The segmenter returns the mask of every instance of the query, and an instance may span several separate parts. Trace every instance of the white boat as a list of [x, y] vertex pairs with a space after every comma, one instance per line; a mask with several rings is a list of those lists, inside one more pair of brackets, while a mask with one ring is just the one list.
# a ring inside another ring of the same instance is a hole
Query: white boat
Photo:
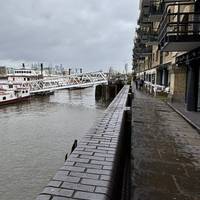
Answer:
[[22, 87], [21, 84], [9, 84], [3, 83], [1, 84], [0, 85], [0, 105], [3, 105], [13, 103], [19, 102], [26, 99], [30, 97], [30, 89], [25, 87]]

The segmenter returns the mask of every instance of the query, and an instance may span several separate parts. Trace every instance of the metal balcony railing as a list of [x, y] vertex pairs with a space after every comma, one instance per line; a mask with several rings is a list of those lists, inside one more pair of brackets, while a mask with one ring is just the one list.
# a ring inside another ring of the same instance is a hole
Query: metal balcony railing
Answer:
[[161, 0], [152, 0], [154, 1], [150, 1], [150, 15], [152, 16], [157, 15], [155, 16], [159, 15], [162, 15], [164, 11], [165, 7], [165, 5], [163, 1]]
[[144, 55], [150, 55], [152, 51], [152, 46], [151, 48], [149, 47], [145, 47], [141, 48], [134, 48], [133, 51], [133, 57], [136, 59], [144, 57]]
[[140, 39], [140, 43], [149, 44], [157, 42], [158, 44], [158, 30], [150, 28], [149, 30], [145, 30], [145, 31], [140, 30], [138, 33], [138, 38]]
[[146, 44], [158, 43], [158, 31], [156, 30], [150, 30], [147, 34], [147, 39]]
[[[195, 42], [195, 40], [199, 40], [200, 36], [200, 12], [195, 11], [195, 3], [192, 3], [188, 2], [186, 3], [177, 3], [169, 4], [166, 8], [161, 21], [159, 28], [159, 34], [158, 38], [161, 44], [161, 46], [167, 42], [169, 42], [169, 39], [175, 40], [176, 42], [181, 41], [187, 41], [185, 42], [191, 41]], [[190, 9], [185, 9], [187, 7]]]
[[138, 19], [137, 23], [138, 25], [145, 24], [149, 24], [150, 23], [149, 18], [149, 14], [145, 14], [143, 15]]

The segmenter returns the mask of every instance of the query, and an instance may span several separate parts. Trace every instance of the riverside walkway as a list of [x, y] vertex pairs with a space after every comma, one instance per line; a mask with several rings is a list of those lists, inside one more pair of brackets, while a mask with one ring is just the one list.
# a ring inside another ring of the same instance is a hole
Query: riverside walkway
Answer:
[[131, 200], [200, 200], [200, 134], [194, 129], [180, 116], [175, 112], [165, 103], [155, 98], [146, 95], [138, 91], [135, 91], [135, 96], [132, 103], [133, 107], [132, 114], [132, 139], [131, 166], [132, 176], [131, 174], [132, 184], [131, 188], [132, 196]]

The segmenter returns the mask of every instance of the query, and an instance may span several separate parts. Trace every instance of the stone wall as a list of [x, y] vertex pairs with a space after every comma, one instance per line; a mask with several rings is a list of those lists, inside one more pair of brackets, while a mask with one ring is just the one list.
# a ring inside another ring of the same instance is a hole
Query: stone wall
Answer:
[[185, 68], [181, 68], [179, 69], [174, 69], [171, 73], [171, 86], [170, 91], [172, 92], [170, 92], [172, 96], [172, 101], [179, 102], [183, 102], [185, 101], [186, 85], [186, 70]]
[[124, 86], [107, 109], [104, 114], [95, 127], [87, 134], [84, 137], [77, 147], [69, 157], [62, 168], [58, 170], [56, 174], [37, 198], [37, 200], [58, 200], [77, 199], [98, 200], [109, 199], [107, 200], [116, 199], [114, 200], [121, 199], [122, 193], [122, 183], [124, 171], [123, 172], [125, 162], [123, 154], [124, 143], [125, 139], [124, 126], [128, 100], [129, 86]]

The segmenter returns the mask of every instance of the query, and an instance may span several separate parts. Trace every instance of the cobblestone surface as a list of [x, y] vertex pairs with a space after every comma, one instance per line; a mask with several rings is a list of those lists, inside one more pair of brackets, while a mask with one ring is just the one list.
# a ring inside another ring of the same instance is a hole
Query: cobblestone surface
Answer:
[[124, 86], [124, 87], [109, 106], [105, 112], [104, 116], [100, 120], [96, 127], [89, 132], [78, 144], [77, 148], [75, 150], [69, 157], [64, 165], [56, 174], [38, 197], [37, 200], [60, 200], [75, 199], [98, 200], [111, 199], [111, 195], [113, 176], [113, 172], [115, 169], [117, 164], [116, 160], [119, 159], [118, 150], [120, 143], [120, 139], [121, 129], [123, 125], [124, 113], [126, 109], [126, 106], [129, 89], [129, 86]]
[[200, 200], [200, 136], [197, 131], [190, 126], [187, 122], [162, 101], [145, 95], [135, 90], [135, 97], [133, 101], [132, 137], [132, 156], [131, 160], [132, 164], [132, 200]]

